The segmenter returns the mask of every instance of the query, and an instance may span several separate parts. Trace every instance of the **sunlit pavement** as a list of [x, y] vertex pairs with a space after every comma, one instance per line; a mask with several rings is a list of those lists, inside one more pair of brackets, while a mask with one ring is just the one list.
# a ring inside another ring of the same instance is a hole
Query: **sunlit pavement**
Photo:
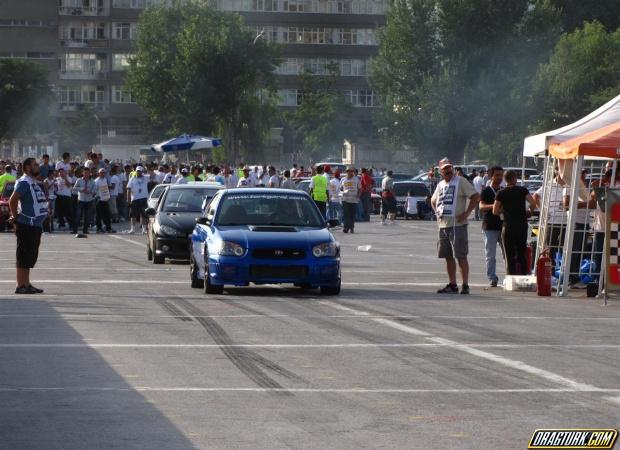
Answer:
[[[14, 236], [0, 233], [0, 360], [0, 449], [114, 449], [256, 448], [525, 449], [534, 428], [618, 427], [620, 418], [620, 299], [605, 307], [596, 299], [539, 298], [533, 294], [505, 293], [500, 289], [485, 289], [482, 240], [479, 222], [470, 224], [471, 296], [444, 296], [433, 293], [446, 282], [442, 262], [435, 257], [436, 223], [400, 220], [395, 226], [381, 226], [376, 222], [357, 224], [355, 236], [335, 232], [342, 246], [343, 290], [339, 297], [321, 297], [318, 292], [276, 286], [227, 289], [223, 295], [208, 296], [190, 287], [188, 265], [177, 264], [154, 265], [146, 260], [145, 236], [95, 235], [79, 240], [68, 234], [45, 235], [34, 279], [45, 295], [13, 296]], [[357, 250], [370, 244], [369, 252]]]

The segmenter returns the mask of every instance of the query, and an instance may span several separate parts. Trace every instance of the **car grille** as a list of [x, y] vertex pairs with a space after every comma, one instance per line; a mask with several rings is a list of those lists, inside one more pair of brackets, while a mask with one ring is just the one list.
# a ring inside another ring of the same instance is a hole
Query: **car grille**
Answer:
[[267, 278], [281, 278], [285, 279], [290, 278], [304, 278], [308, 275], [308, 270], [307, 266], [281, 266], [259, 265], [250, 265], [250, 275], [254, 277]]
[[252, 257], [259, 259], [301, 259], [305, 258], [305, 251], [302, 249], [280, 249], [261, 248], [255, 249], [252, 253]]

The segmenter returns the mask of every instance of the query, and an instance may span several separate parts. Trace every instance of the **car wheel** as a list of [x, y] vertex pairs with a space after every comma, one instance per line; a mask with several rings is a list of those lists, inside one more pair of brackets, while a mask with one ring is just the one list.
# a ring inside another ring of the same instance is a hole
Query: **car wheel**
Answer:
[[156, 245], [154, 242], [152, 246], [152, 250], [153, 260], [152, 258], [153, 264], [164, 264], [165, 262], [165, 257], [160, 255], [157, 255], [156, 250]]
[[341, 290], [341, 281], [339, 278], [336, 286], [320, 286], [320, 291], [321, 295], [339, 295]]
[[190, 271], [191, 287], [194, 288], [203, 288], [204, 286], [204, 280], [197, 277], [198, 273], [198, 269], [192, 254], [190, 257]]
[[152, 261], [153, 259], [153, 253], [149, 240], [149, 242], [147, 245], [147, 259], [148, 261]]

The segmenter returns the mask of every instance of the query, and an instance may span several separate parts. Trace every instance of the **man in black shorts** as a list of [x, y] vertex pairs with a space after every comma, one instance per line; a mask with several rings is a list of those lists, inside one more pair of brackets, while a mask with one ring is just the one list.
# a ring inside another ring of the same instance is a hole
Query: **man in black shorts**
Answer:
[[8, 222], [14, 225], [17, 239], [16, 256], [16, 294], [34, 294], [41, 293], [44, 291], [34, 287], [30, 282], [30, 271], [37, 262], [43, 223], [48, 215], [47, 199], [43, 190], [38, 184], [36, 180], [40, 173], [38, 164], [34, 158], [27, 158], [22, 165], [23, 175], [17, 182], [12, 195], [9, 200], [10, 217]]
[[128, 233], [132, 234], [136, 231], [135, 228], [136, 222], [140, 222], [142, 235], [146, 233], [146, 220], [145, 210], [147, 206], [148, 190], [148, 181], [146, 177], [144, 177], [144, 169], [141, 165], [136, 168], [136, 176], [131, 178], [130, 179], [127, 184], [127, 200], [130, 205], [130, 211], [131, 227]]

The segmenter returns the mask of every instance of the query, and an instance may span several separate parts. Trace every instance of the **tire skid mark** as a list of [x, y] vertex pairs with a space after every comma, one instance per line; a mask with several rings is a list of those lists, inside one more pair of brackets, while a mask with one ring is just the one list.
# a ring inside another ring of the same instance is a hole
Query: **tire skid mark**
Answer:
[[285, 390], [279, 383], [268, 376], [259, 366], [259, 365], [284, 377], [298, 381], [304, 381], [301, 377], [252, 351], [243, 348], [235, 347], [227, 347], [233, 343], [233, 341], [223, 328], [214, 320], [210, 318], [204, 317], [205, 313], [195, 306], [186, 300], [181, 298], [176, 298], [175, 302], [183, 308], [206, 330], [228, 359], [243, 373], [260, 387], [271, 389], [280, 389], [273, 394], [291, 396], [293, 394]]
[[164, 299], [156, 299], [156, 302], [165, 310], [174, 316], [174, 318], [187, 322], [192, 321], [194, 320], [186, 314], [175, 305], [171, 303]]

